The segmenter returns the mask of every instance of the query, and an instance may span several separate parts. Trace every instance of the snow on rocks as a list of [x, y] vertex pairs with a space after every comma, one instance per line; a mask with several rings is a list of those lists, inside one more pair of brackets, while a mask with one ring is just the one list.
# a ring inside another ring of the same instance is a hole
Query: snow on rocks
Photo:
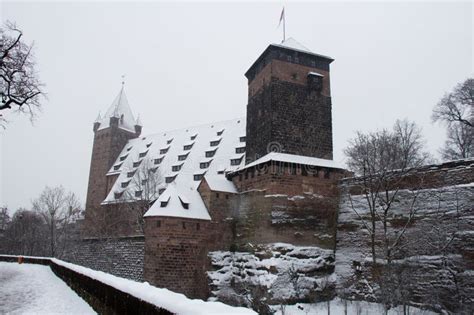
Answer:
[[227, 301], [237, 304], [249, 304], [242, 297], [253, 292], [260, 287], [264, 287], [267, 296], [261, 297], [271, 302], [286, 300], [303, 300], [312, 297], [317, 299], [317, 295], [324, 295], [334, 281], [331, 275], [334, 268], [334, 254], [332, 250], [327, 250], [316, 247], [305, 247], [282, 243], [276, 243], [267, 245], [258, 246], [254, 253], [246, 252], [234, 252], [218, 251], [209, 253], [214, 271], [207, 272], [211, 283], [212, 293], [216, 299]]

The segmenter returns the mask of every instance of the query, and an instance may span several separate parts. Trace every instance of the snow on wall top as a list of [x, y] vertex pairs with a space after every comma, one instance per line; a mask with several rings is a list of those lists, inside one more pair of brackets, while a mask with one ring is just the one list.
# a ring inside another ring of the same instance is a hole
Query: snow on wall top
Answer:
[[344, 169], [334, 161], [330, 160], [312, 157], [282, 153], [275, 152], [271, 152], [266, 155], [255, 161], [239, 168], [235, 171], [238, 171], [264, 163], [271, 161], [274, 161], [290, 163], [305, 165], [323, 167], [340, 169]]
[[[160, 184], [155, 186], [162, 193], [170, 196], [168, 204], [163, 206], [158, 201], [147, 211], [146, 216], [164, 216], [183, 217], [209, 220], [210, 217], [197, 189], [200, 182], [204, 175], [225, 176], [224, 172], [233, 171], [245, 163], [245, 155], [240, 153], [240, 161], [235, 161], [237, 148], [245, 147], [245, 118], [236, 119], [158, 133], [129, 140], [113, 165], [107, 175], [119, 175], [108, 195], [102, 204], [131, 201], [130, 197], [135, 196], [135, 192], [140, 190], [140, 178], [145, 168], [150, 168], [158, 173]], [[187, 210], [180, 200], [179, 196], [188, 200], [189, 204]], [[128, 192], [127, 197], [123, 192]]]
[[290, 49], [298, 51], [317, 56], [333, 60], [331, 57], [319, 54], [317, 54], [313, 52], [309, 49], [291, 37], [279, 44], [272, 44], [273, 46], [280, 47], [288, 49]]
[[99, 271], [94, 270], [53, 258], [51, 259], [54, 263], [101, 282], [140, 299], [176, 314], [191, 315], [206, 314], [256, 314], [253, 310], [241, 307], [233, 307], [220, 302], [208, 302], [197, 299], [189, 299], [184, 294], [176, 293], [167, 289], [154, 287], [146, 283], [137, 282], [119, 277]]
[[[110, 118], [113, 117], [119, 118], [119, 128], [127, 130], [135, 133], [135, 126], [137, 123], [134, 118], [133, 114], [130, 108], [123, 86], [122, 87], [119, 93], [116, 97], [104, 116], [100, 119], [100, 126], [98, 130], [101, 130], [110, 127]], [[101, 117], [99, 116], [98, 119]]]

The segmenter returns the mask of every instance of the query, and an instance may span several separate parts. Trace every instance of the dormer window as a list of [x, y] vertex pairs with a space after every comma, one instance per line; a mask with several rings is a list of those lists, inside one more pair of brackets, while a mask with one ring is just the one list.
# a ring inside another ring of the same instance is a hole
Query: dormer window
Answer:
[[172, 183], [175, 179], [177, 175], [173, 175], [175, 176], [169, 176], [165, 178], [165, 182], [168, 183]]
[[189, 203], [184, 197], [180, 196], [179, 195], [179, 199], [184, 209], [189, 209]]
[[141, 158], [145, 157], [148, 152], [148, 149], [147, 151], [139, 153], [139, 158]]
[[167, 206], [170, 199], [170, 196], [169, 195], [164, 198], [160, 198], [160, 207], [165, 207]]
[[203, 179], [205, 173], [200, 173], [202, 174], [195, 174], [193, 175], [194, 181], [198, 181], [202, 180], [202, 177]]
[[213, 147], [218, 146], [220, 143], [221, 139], [218, 139], [214, 140], [210, 142], [210, 146]]
[[127, 158], [128, 154], [120, 157], [120, 161], [123, 161]]
[[157, 172], [155, 171], [157, 171], [159, 167], [153, 167], [155, 168], [151, 168], [150, 171], [150, 172], [155, 173]]
[[135, 191], [135, 197], [141, 197], [142, 195], [143, 190], [142, 192], [142, 190], [139, 190]]
[[164, 157], [162, 157], [160, 158], [154, 159], [154, 163], [155, 165], [160, 164], [162, 163], [160, 162], [162, 162]]
[[183, 164], [178, 164], [180, 165], [174, 165], [172, 166], [172, 170], [173, 172], [177, 172], [181, 170]]
[[116, 199], [120, 199], [122, 197], [123, 193], [124, 192], [114, 192], [114, 198]]
[[182, 161], [186, 160], [187, 157], [189, 153], [185, 153], [187, 154], [178, 155], [178, 161]]
[[147, 181], [147, 179], [143, 179], [142, 181], [141, 179], [141, 185], [146, 185]]
[[174, 138], [171, 138], [167, 140], [167, 143], [168, 145], [172, 143], [173, 139]]
[[246, 142], [246, 136], [242, 136], [239, 138], [240, 142]]
[[201, 162], [200, 164], [200, 168], [203, 169], [209, 168], [210, 164], [210, 161], [206, 162]]
[[160, 154], [166, 154], [168, 152], [169, 148], [170, 147], [165, 147], [167, 148], [160, 149]]
[[132, 148], [134, 146], [131, 146], [126, 149], [128, 153]]
[[163, 194], [163, 193], [165, 190], [165, 188], [160, 188], [158, 192], [159, 195]]
[[130, 178], [134, 176], [135, 172], [136, 171], [131, 171], [133, 172], [128, 172], [127, 174], [127, 178]]
[[118, 164], [114, 166], [114, 170], [119, 170], [122, 164], [121, 162], [120, 164]]
[[236, 159], [231, 159], [231, 165], [236, 166], [236, 165], [240, 165], [242, 160], [242, 158], [234, 158]]
[[223, 133], [225, 129], [221, 129], [221, 130], [217, 132], [217, 136], [221, 136]]
[[213, 157], [215, 154], [217, 149], [214, 150], [206, 151], [205, 154], [206, 157]]
[[121, 183], [121, 187], [124, 188], [125, 188], [129, 185], [130, 181], [131, 180], [124, 182]]
[[149, 148], [152, 144], [152, 142], [148, 142], [150, 143], [146, 144], [146, 147]]
[[189, 143], [183, 146], [183, 150], [191, 150], [192, 146], [193, 148], [194, 143], [193, 141], [193, 143]]
[[138, 161], [133, 163], [133, 167], [137, 167], [140, 166], [140, 165], [142, 161], [142, 160]]
[[245, 153], [246, 149], [245, 147], [239, 147], [235, 148], [235, 153], [239, 154], [244, 153]]
[[191, 136], [190, 139], [191, 140], [195, 140], [197, 136], [197, 134], [195, 134]]

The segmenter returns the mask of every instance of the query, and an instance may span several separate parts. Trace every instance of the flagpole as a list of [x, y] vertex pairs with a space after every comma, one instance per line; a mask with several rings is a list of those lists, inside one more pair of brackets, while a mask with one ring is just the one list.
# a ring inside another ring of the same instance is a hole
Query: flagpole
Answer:
[[283, 16], [283, 42], [285, 41], [286, 37], [285, 30], [286, 20], [285, 13]]

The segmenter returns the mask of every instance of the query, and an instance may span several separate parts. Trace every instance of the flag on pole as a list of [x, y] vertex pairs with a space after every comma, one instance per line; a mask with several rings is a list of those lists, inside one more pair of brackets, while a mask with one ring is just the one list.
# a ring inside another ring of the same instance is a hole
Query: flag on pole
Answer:
[[285, 16], [284, 7], [283, 7], [280, 18], [279, 22], [278, 27], [282, 24], [280, 23], [285, 20]]

